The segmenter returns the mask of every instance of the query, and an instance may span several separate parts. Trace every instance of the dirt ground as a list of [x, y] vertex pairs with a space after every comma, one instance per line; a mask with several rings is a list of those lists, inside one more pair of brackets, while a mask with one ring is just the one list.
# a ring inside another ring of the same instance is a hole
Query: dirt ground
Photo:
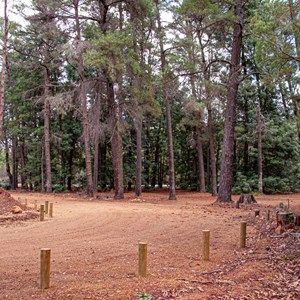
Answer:
[[[150, 295], [155, 299], [300, 299], [300, 247], [299, 228], [295, 228], [279, 236], [274, 231], [275, 225], [275, 213], [280, 201], [286, 205], [289, 198], [291, 210], [300, 211], [300, 194], [267, 196], [256, 196], [258, 202], [255, 206], [237, 209], [229, 205], [225, 206], [214, 205], [215, 198], [207, 194], [178, 191], [176, 201], [166, 200], [168, 195], [166, 191], [144, 193], [140, 199], [136, 199], [132, 193], [125, 193], [126, 200], [112, 201], [112, 194], [98, 194], [97, 198], [90, 199], [78, 194], [47, 194], [11, 192], [14, 199], [20, 198], [22, 205], [27, 198], [31, 210], [36, 199], [40, 204], [47, 200], [54, 205], [53, 219], [47, 216], [43, 223], [37, 218], [25, 221], [4, 219], [0, 223], [0, 299], [19, 300], [40, 299], [70, 299], [74, 300], [93, 299], [150, 299]], [[51, 248], [51, 287], [44, 291], [39, 288], [40, 248]], [[137, 274], [139, 240], [148, 242], [148, 277], [140, 278]], [[210, 230], [210, 261], [206, 262], [202, 260], [202, 230]], [[244, 250], [239, 247], [240, 220], [247, 220], [247, 246]], [[270, 208], [272, 221], [266, 222], [265, 210]], [[254, 209], [260, 209], [260, 217], [254, 217]]]

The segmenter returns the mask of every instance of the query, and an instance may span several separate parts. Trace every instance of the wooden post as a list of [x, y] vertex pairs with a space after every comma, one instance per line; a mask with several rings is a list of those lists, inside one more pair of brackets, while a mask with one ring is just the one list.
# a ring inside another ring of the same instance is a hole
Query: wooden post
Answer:
[[49, 212], [49, 217], [52, 218], [53, 216], [53, 203], [50, 203]]
[[201, 231], [203, 232], [203, 260], [205, 261], [209, 261], [209, 253], [210, 255], [209, 250], [210, 250], [209, 248], [210, 232], [209, 230], [205, 230]]
[[48, 214], [49, 212], [49, 201], [45, 201], [45, 214]]
[[245, 221], [241, 221], [240, 224], [240, 246], [241, 248], [245, 248], [246, 246], [246, 231], [247, 223]]
[[28, 207], [28, 201], [26, 197], [25, 200], [25, 206]]
[[266, 220], [269, 221], [270, 219], [270, 210], [266, 210]]
[[288, 198], [288, 204], [287, 207], [289, 211], [290, 208], [290, 200]]
[[37, 210], [37, 200], [34, 200], [34, 209]]
[[40, 250], [40, 288], [43, 289], [48, 289], [50, 286], [50, 256], [51, 250], [48, 248], [44, 248]]
[[255, 217], [256, 217], [260, 215], [260, 210], [255, 209], [257, 210], [253, 211], [255, 212]]
[[147, 275], [147, 242], [139, 242], [139, 261], [138, 272], [139, 276], [144, 277], [148, 276]]
[[44, 213], [45, 213], [44, 209], [44, 205], [40, 205], [40, 221], [44, 221]]

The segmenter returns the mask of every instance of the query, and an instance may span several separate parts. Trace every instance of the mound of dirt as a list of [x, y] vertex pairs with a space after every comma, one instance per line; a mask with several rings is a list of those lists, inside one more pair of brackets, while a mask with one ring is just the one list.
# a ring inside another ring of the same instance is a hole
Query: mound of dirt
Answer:
[[[2, 188], [0, 188], [0, 222], [4, 222], [8, 221], [9, 222], [20, 221], [38, 218], [39, 215], [37, 213], [33, 212], [24, 205], [22, 204], [18, 201], [13, 198], [7, 191]], [[16, 215], [12, 213], [12, 210], [17, 207], [18, 208], [19, 207], [23, 212]]]
[[18, 206], [19, 207], [24, 211], [27, 209], [25, 205], [23, 205], [18, 201], [13, 198], [7, 191], [2, 188], [0, 188], [0, 215], [3, 215], [10, 214], [14, 206]]

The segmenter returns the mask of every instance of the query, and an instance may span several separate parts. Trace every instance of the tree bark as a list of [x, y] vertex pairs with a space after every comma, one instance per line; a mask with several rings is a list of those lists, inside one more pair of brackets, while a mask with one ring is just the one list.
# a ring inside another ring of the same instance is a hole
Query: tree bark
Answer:
[[27, 179], [26, 170], [25, 172], [26, 156], [26, 146], [24, 138], [21, 138], [22, 142], [20, 148], [20, 152], [21, 170], [21, 183], [22, 189], [28, 190], [28, 187], [26, 183]]
[[104, 144], [100, 144], [100, 153], [99, 157], [100, 173], [100, 181], [101, 191], [105, 190], [107, 187], [107, 166], [107, 148], [106, 143], [102, 143]]
[[261, 106], [257, 105], [257, 126], [258, 144], [258, 190], [260, 194], [263, 194], [263, 170], [262, 151], [262, 117], [260, 107]]
[[5, 151], [6, 157], [5, 155], [6, 161], [6, 171], [9, 178], [11, 189], [13, 186], [13, 176], [11, 172], [10, 165], [9, 151], [9, 147], [7, 135], [6, 130], [5, 132]]
[[12, 177], [13, 181], [12, 189], [15, 190], [18, 188], [18, 153], [17, 147], [18, 149], [18, 144], [17, 137], [14, 135], [12, 138], [12, 156], [13, 174], [12, 172], [13, 179]]
[[5, 76], [6, 70], [7, 54], [7, 50], [8, 30], [8, 23], [7, 4], [7, 0], [4, 0], [4, 35], [2, 53], [2, 69], [1, 74], [0, 93], [0, 137], [2, 136], [3, 118], [4, 107], [5, 91]]
[[[196, 133], [196, 141], [198, 158], [199, 180], [199, 191], [201, 192], [206, 192], [205, 179], [204, 163], [203, 156], [202, 133], [202, 123], [204, 118], [203, 117], [203, 112], [199, 112], [201, 113], [197, 113], [197, 117], [199, 124], [195, 129]], [[192, 43], [191, 47], [188, 51], [189, 59], [192, 62], [191, 67], [191, 73], [195, 73], [196, 60], [195, 57], [195, 50], [194, 43]], [[192, 90], [192, 94], [194, 98], [197, 102], [200, 102], [197, 93], [195, 79], [193, 75], [190, 78], [191, 86]], [[188, 27], [187, 34], [189, 38], [193, 39], [193, 36], [191, 27], [188, 23], [187, 25]]]
[[[86, 192], [89, 197], [93, 197], [94, 191], [92, 172], [91, 156], [90, 149], [89, 126], [89, 121], [87, 107], [87, 99], [86, 92], [84, 88], [84, 84], [85, 78], [83, 60], [82, 53], [80, 53], [78, 59], [78, 64], [77, 71], [80, 78], [80, 85], [79, 90], [80, 88], [79, 95], [81, 104], [82, 118], [83, 135], [85, 152], [86, 179]], [[74, 8], [75, 12], [76, 30], [76, 35], [77, 33], [76, 40], [79, 44], [81, 40], [81, 32], [79, 18], [79, 0], [73, 0]]]
[[204, 192], [206, 191], [205, 182], [205, 172], [204, 167], [203, 152], [203, 148], [201, 136], [201, 130], [197, 125], [196, 130], [196, 140], [198, 159], [199, 178], [199, 188], [200, 192]]
[[69, 153], [68, 162], [68, 171], [67, 184], [67, 188], [70, 192], [72, 189], [72, 178], [73, 164], [73, 160], [75, 144], [73, 141], [72, 146]]
[[99, 136], [97, 133], [94, 140], [94, 165], [93, 182], [94, 192], [97, 192], [98, 190], [98, 186], [99, 168]]
[[48, 69], [44, 66], [44, 146], [45, 152], [46, 184], [46, 192], [51, 194], [52, 190], [52, 185], [51, 166], [50, 143], [50, 113], [49, 92], [49, 88], [50, 84], [49, 73]]
[[157, 134], [155, 143], [154, 158], [154, 165], [152, 169], [151, 187], [154, 188], [155, 188], [159, 175], [159, 161], [160, 143], [160, 125], [157, 132]]
[[222, 149], [221, 170], [219, 191], [217, 201], [220, 202], [232, 202], [231, 193], [233, 178], [233, 166], [234, 144], [234, 138], [236, 115], [237, 97], [239, 82], [240, 63], [242, 42], [243, 24], [243, 18], [244, 0], [235, 0], [235, 14], [238, 19], [234, 26], [233, 35], [233, 41], [231, 55], [231, 61], [227, 94], [227, 103], [225, 116], [223, 148]]
[[119, 96], [120, 90], [118, 83], [112, 83], [110, 79], [107, 77], [108, 89], [108, 102], [109, 120], [109, 124], [111, 135], [112, 158], [113, 162], [114, 184], [114, 188], [115, 192], [114, 199], [118, 200], [120, 199], [124, 199], [123, 170], [123, 155], [122, 136], [120, 126], [121, 111], [120, 110], [120, 100]]
[[200, 30], [197, 30], [198, 41], [201, 48], [202, 64], [203, 76], [205, 80], [204, 86], [206, 95], [206, 107], [208, 115], [207, 118], [207, 124], [209, 136], [209, 144], [211, 173], [211, 179], [212, 195], [217, 197], [217, 172], [216, 159], [215, 148], [214, 129], [213, 122], [212, 107], [211, 103], [212, 101], [211, 92], [209, 84], [210, 80], [210, 72], [208, 67], [207, 69], [207, 61], [205, 55], [205, 48], [202, 42], [202, 36]]
[[289, 118], [289, 110], [287, 104], [286, 97], [286, 93], [284, 88], [281, 81], [280, 83], [279, 81], [279, 88], [281, 96], [282, 102], [284, 109], [285, 116], [288, 121]]
[[209, 136], [209, 146], [210, 154], [211, 174], [212, 194], [212, 195], [217, 197], [217, 175], [216, 164], [215, 145], [214, 133], [213, 124], [212, 112], [211, 103], [211, 99], [209, 98], [206, 105], [208, 113], [208, 121], [207, 121]]
[[162, 29], [159, 9], [158, 5], [160, 0], [155, 0], [157, 11], [157, 21], [160, 51], [161, 64], [161, 68], [163, 80], [163, 96], [165, 107], [166, 122], [167, 130], [168, 161], [169, 171], [169, 200], [176, 200], [176, 192], [175, 175], [174, 160], [173, 141], [172, 122], [170, 101], [167, 89], [168, 89], [168, 85], [166, 76], [167, 70], [166, 53], [164, 48], [163, 39], [163, 34]]
[[[243, 156], [243, 174], [247, 176], [249, 169], [249, 143], [247, 139], [247, 137], [249, 133], [249, 110], [248, 97], [244, 97], [244, 103], [243, 107], [244, 111], [244, 134], [246, 137], [245, 141], [244, 139]], [[241, 60], [242, 58], [243, 74], [246, 79], [247, 75], [247, 61], [245, 55], [245, 47], [242, 47], [242, 55]]]
[[136, 170], [135, 189], [135, 193], [136, 197], [137, 197], [141, 196], [142, 192], [142, 121], [141, 119], [137, 117], [134, 121], [136, 132], [136, 156], [137, 154], [136, 163]]
[[[95, 125], [96, 130], [94, 138], [94, 165], [93, 182], [94, 192], [97, 192], [98, 190], [99, 167], [99, 142], [100, 138], [99, 137], [100, 117], [101, 103], [100, 98], [101, 100], [100, 96], [101, 95], [96, 95], [95, 104], [93, 108], [95, 121], [94, 127]], [[99, 89], [99, 94], [100, 94], [101, 91]]]

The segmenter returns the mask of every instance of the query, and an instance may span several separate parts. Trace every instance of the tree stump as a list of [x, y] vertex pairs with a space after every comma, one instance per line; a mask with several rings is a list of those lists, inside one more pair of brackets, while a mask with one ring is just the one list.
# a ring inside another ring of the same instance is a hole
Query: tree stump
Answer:
[[294, 224], [294, 217], [293, 213], [289, 212], [278, 212], [277, 215], [277, 226], [281, 226], [280, 225], [284, 227], [291, 225], [289, 224]]
[[257, 202], [253, 195], [251, 194], [241, 194], [241, 195], [239, 199], [236, 203], [236, 208], [239, 208], [240, 204], [244, 204], [245, 206], [249, 204], [257, 203]]
[[282, 234], [285, 230], [289, 229], [294, 228], [295, 224], [295, 221], [294, 214], [290, 212], [277, 212], [276, 215], [277, 227], [274, 231], [278, 234]]

